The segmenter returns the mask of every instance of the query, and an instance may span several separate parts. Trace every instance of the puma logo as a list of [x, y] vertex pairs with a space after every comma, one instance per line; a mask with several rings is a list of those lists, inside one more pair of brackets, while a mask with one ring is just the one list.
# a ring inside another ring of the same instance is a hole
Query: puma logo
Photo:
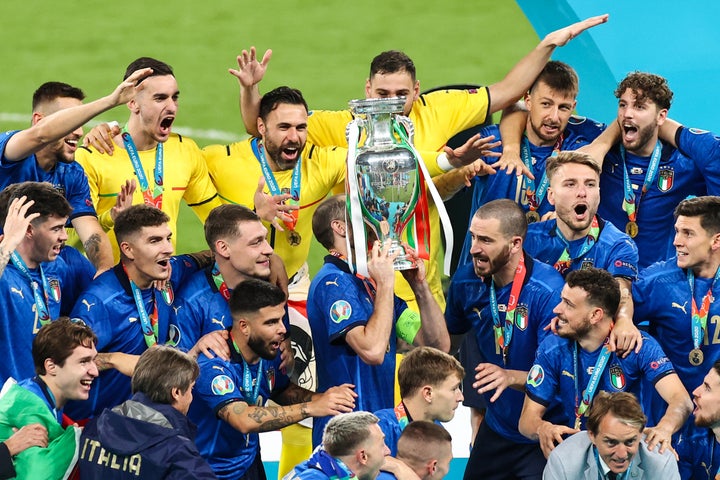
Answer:
[[224, 315], [221, 320], [214, 318], [211, 319], [211, 323], [214, 323], [219, 325], [223, 328], [225, 328], [222, 319], [224, 319]]
[[334, 286], [339, 287], [339, 286], [337, 282], [337, 277], [335, 280], [331, 281], [326, 281], [325, 283], [326, 287], [328, 285], [336, 285]]
[[174, 310], [175, 315], [177, 315], [180, 308], [181, 310], [182, 306], [172, 306], [173, 312]]
[[687, 314], [686, 310], [686, 306], [688, 302], [687, 300], [683, 305], [678, 304], [680, 303], [672, 302], [670, 307], [677, 308], [683, 311], [683, 313]]
[[14, 287], [11, 287], [11, 293], [15, 293], [18, 294], [24, 301], [24, 295], [22, 291]]
[[134, 323], [137, 322], [138, 318], [136, 317], [129, 317], [128, 320], [130, 323]]
[[95, 305], [95, 303], [90, 303], [85, 299], [83, 299], [81, 303], [87, 307], [88, 312], [90, 311], [91, 307]]

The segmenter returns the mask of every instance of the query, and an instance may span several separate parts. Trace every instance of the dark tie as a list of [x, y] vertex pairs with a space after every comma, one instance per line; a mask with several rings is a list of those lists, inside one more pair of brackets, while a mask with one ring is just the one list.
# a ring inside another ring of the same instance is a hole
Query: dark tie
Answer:
[[617, 480], [617, 475], [615, 472], [609, 471], [607, 475], [608, 480]]

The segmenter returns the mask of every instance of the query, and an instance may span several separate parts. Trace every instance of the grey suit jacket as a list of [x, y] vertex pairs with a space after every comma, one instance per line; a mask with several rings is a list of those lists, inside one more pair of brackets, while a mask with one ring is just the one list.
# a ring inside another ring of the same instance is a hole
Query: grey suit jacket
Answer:
[[[554, 449], [549, 457], [543, 475], [543, 480], [599, 480], [598, 465], [593, 452], [593, 446], [586, 431], [582, 431], [569, 437]], [[643, 440], [639, 449], [632, 462], [628, 478], [630, 480], [680, 480], [677, 463], [673, 454], [667, 450], [662, 454], [647, 449], [647, 444]]]

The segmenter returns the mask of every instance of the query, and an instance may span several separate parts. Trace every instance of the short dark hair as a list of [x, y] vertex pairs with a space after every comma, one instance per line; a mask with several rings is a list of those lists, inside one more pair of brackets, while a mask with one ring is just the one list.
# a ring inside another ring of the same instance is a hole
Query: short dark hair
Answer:
[[398, 381], [401, 397], [405, 398], [414, 394], [425, 385], [438, 386], [447, 379], [450, 375], [455, 374], [459, 381], [463, 379], [465, 371], [456, 358], [433, 347], [420, 346], [412, 350], [403, 358], [398, 370]]
[[233, 204], [224, 204], [213, 209], [209, 214], [204, 225], [204, 232], [206, 241], [210, 249], [215, 253], [215, 242], [221, 238], [238, 237], [242, 234], [240, 227], [241, 222], [261, 221], [257, 214], [247, 207], [243, 205]]
[[524, 239], [527, 231], [527, 220], [525, 214], [517, 203], [508, 199], [498, 199], [487, 203], [478, 208], [474, 214], [474, 217], [480, 219], [496, 219], [500, 221], [500, 228], [503, 235], [507, 237], [519, 236]]
[[97, 342], [97, 338], [93, 331], [83, 321], [74, 321], [67, 317], [59, 317], [58, 319], [41, 327], [32, 342], [32, 354], [36, 375], [46, 375], [44, 361], [49, 358], [57, 365], [62, 367], [67, 358], [71, 356], [76, 347], [81, 346], [92, 348]]
[[[150, 57], [140, 57], [129, 64], [126, 69], [123, 79], [125, 80], [133, 73], [138, 70], [146, 68], [152, 68], [152, 72], [147, 78], [154, 76], [163, 76], [170, 75], [175, 76], [172, 67], [166, 63]], [[139, 84], [145, 79], [143, 78], [136, 83]]]
[[302, 94], [299, 90], [285, 86], [280, 86], [266, 93], [262, 98], [260, 102], [259, 112], [259, 116], [264, 122], [269, 114], [269, 113], [277, 108], [280, 104], [303, 105], [307, 113], [308, 110], [308, 106]]
[[118, 244], [125, 240], [129, 236], [141, 231], [142, 227], [150, 227], [159, 226], [165, 223], [168, 223], [170, 219], [166, 213], [154, 207], [143, 204], [138, 204], [130, 207], [118, 214], [114, 223], [114, 230]]
[[381, 53], [374, 57], [371, 63], [369, 76], [370, 80], [375, 74], [390, 74], [404, 71], [410, 74], [413, 81], [416, 81], [416, 69], [413, 61], [403, 52], [395, 50], [389, 50]]
[[587, 293], [587, 300], [590, 305], [602, 308], [607, 316], [614, 318], [618, 308], [621, 296], [620, 292], [620, 288], [615, 278], [608, 272], [604, 270], [595, 268], [588, 268], [570, 272], [565, 279], [567, 284], [571, 288], [579, 287]]
[[370, 426], [379, 422], [379, 418], [370, 412], [360, 411], [355, 411], [338, 415], [330, 419], [323, 432], [322, 443], [325, 450], [328, 454], [334, 457], [349, 455], [356, 449], [370, 438]]
[[671, 91], [665, 78], [654, 74], [636, 71], [627, 75], [618, 85], [614, 93], [615, 97], [619, 99], [629, 88], [635, 96], [638, 103], [643, 103], [648, 99], [655, 103], [661, 109], [670, 109], [673, 97], [673, 92]]
[[24, 182], [10, 185], [0, 192], [0, 225], [4, 225], [7, 217], [9, 206], [14, 199], [24, 196], [29, 200], [33, 200], [34, 204], [28, 209], [27, 214], [40, 213], [39, 217], [33, 220], [32, 224], [37, 225], [46, 221], [49, 216], [54, 215], [61, 217], [67, 217], [72, 213], [72, 208], [65, 197], [51, 184], [46, 182]]
[[713, 367], [712, 367], [719, 376], [720, 376], [720, 360], [717, 360], [713, 365]]
[[345, 221], [346, 201], [345, 194], [338, 194], [324, 200], [318, 207], [313, 215], [312, 222], [312, 226], [313, 234], [321, 245], [329, 250], [333, 248], [334, 244], [334, 236], [331, 226], [331, 222], [335, 220], [340, 220]]
[[418, 420], [409, 423], [403, 430], [397, 442], [397, 457], [406, 463], [414, 470], [418, 467], [422, 467], [429, 461], [438, 458], [438, 447], [443, 444], [451, 445], [452, 438], [449, 432], [441, 426], [433, 422]]
[[676, 221], [678, 216], [695, 217], [700, 217], [700, 224], [705, 231], [712, 235], [720, 233], [720, 196], [701, 196], [685, 199], [679, 203], [674, 212], [674, 217]]
[[199, 375], [199, 368], [196, 360], [185, 353], [174, 348], [162, 345], [156, 345], [142, 353], [135, 368], [131, 381], [132, 393], [142, 392], [153, 402], [164, 404], [173, 404], [172, 390], [176, 388], [185, 394]]
[[236, 318], [257, 312], [262, 308], [276, 306], [284, 303], [286, 299], [285, 293], [280, 288], [273, 284], [259, 279], [250, 278], [241, 282], [235, 288], [232, 293], [229, 301], [229, 305], [232, 316]]
[[33, 112], [41, 104], [53, 101], [58, 98], [73, 98], [81, 101], [85, 99], [85, 94], [81, 89], [62, 82], [51, 81], [43, 84], [34, 92], [32, 100], [32, 106]]
[[567, 164], [577, 164], [584, 165], [590, 168], [599, 176], [601, 172], [600, 168], [590, 155], [582, 152], [574, 151], [560, 151], [557, 156], [551, 157], [547, 161], [545, 170], [548, 179], [551, 181], [561, 166]]
[[543, 82], [551, 89], [556, 92], [576, 97], [579, 90], [579, 80], [576, 72], [571, 66], [563, 62], [551, 60], [545, 66], [536, 79], [530, 89], [531, 94], [538, 84], [538, 83]]
[[622, 423], [637, 428], [640, 432], [644, 429], [647, 419], [637, 399], [632, 393], [626, 392], [618, 392], [610, 393], [603, 391], [599, 391], [596, 395], [588, 412], [587, 429], [595, 435], [599, 433], [599, 426], [605, 416], [610, 413]]

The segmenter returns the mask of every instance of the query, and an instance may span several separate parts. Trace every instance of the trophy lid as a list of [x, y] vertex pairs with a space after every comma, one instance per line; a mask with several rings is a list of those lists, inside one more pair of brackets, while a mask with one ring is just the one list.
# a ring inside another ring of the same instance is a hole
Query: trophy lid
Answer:
[[358, 114], [389, 113], [402, 113], [406, 99], [405, 95], [400, 97], [358, 99], [349, 101], [349, 106], [353, 113]]

